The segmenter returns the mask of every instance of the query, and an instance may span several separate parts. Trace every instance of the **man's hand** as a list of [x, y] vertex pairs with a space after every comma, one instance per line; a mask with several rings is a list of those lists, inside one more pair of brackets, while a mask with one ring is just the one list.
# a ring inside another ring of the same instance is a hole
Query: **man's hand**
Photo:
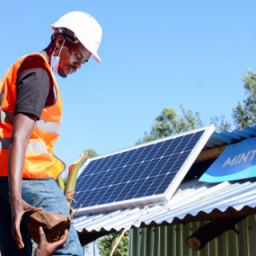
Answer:
[[12, 223], [12, 234], [17, 244], [19, 249], [24, 248], [24, 246], [22, 238], [20, 231], [20, 223], [23, 215], [27, 212], [35, 212], [40, 211], [42, 210], [42, 206], [41, 208], [36, 208], [26, 203], [23, 199], [11, 198], [10, 197], [11, 203]]
[[63, 248], [65, 247], [65, 243], [67, 240], [68, 234], [68, 230], [65, 230], [65, 232], [63, 236], [59, 241], [52, 243], [48, 243], [47, 241], [42, 227], [39, 227], [39, 231], [40, 241], [38, 246], [35, 252], [35, 256], [51, 256], [55, 250], [56, 251], [59, 248]]

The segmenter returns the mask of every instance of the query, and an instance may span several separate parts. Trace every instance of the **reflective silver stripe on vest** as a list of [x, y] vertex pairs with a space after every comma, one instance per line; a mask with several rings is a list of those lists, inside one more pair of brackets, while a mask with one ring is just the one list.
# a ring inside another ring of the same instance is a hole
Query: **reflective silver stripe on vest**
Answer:
[[11, 138], [0, 138], [0, 149], [9, 149], [10, 143], [11, 145]]
[[59, 136], [62, 124], [62, 118], [61, 118], [58, 123], [42, 119], [38, 120], [35, 125], [35, 129], [41, 130], [49, 133], [58, 134]]
[[6, 111], [2, 111], [1, 109], [0, 114], [0, 118], [1, 122], [9, 123], [13, 123], [14, 121], [14, 114], [10, 112]]
[[27, 148], [26, 152], [29, 153], [38, 153], [49, 154], [47, 150], [46, 145], [42, 142], [38, 142], [32, 141], [34, 142], [29, 142]]
[[[29, 142], [26, 151], [28, 153], [38, 153], [49, 154], [47, 150], [46, 145], [42, 142], [32, 141], [34, 142]], [[0, 149], [9, 149], [10, 144], [12, 139], [10, 138], [0, 138]]]
[[[58, 123], [42, 119], [38, 120], [35, 125], [35, 129], [41, 130], [49, 133], [58, 134], [59, 136], [62, 125], [62, 117]], [[14, 114], [10, 112], [0, 110], [0, 121], [2, 122], [9, 123], [13, 123], [14, 121]]]

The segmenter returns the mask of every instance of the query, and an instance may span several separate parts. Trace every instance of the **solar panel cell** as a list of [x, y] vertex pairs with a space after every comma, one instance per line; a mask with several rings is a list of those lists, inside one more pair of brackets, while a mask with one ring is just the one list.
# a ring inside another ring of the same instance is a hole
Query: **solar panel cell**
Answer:
[[134, 153], [130, 159], [127, 163], [127, 165], [132, 164], [136, 162], [136, 158], [137, 160], [138, 158], [142, 152], [143, 152], [145, 148], [138, 148], [135, 153]]
[[117, 197], [115, 201], [123, 201], [124, 199], [127, 195], [129, 191], [130, 187], [126, 186], [128, 185], [126, 184], [123, 189]]
[[128, 151], [126, 155], [120, 163], [119, 167], [120, 166], [123, 166], [127, 164], [130, 159], [135, 152], [137, 150], [130, 150], [132, 151]]
[[169, 146], [169, 144], [167, 140], [157, 152], [154, 156], [154, 158], [158, 158], [162, 157], [165, 153]]
[[150, 177], [149, 179], [148, 177], [138, 191], [138, 193], [142, 192], [143, 190], [145, 193], [148, 188], [152, 183], [155, 179], [155, 177]]
[[[146, 177], [147, 173], [147, 170], [142, 168], [141, 166], [140, 168], [138, 168], [134, 174], [130, 179], [130, 181], [134, 181], [140, 179], [146, 178], [147, 176]], [[146, 164], [145, 167], [146, 169]]]
[[117, 197], [116, 201], [115, 199], [116, 202], [121, 201], [123, 201], [126, 196], [126, 195], [128, 191], [122, 191]]
[[132, 199], [136, 194], [142, 185], [143, 185], [144, 181], [140, 180], [142, 181], [140, 183], [136, 182], [136, 183], [127, 194], [126, 198], [128, 198]]

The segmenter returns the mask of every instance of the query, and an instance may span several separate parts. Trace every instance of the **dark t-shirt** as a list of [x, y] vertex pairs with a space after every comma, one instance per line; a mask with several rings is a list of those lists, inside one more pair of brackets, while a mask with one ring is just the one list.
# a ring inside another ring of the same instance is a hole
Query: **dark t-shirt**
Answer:
[[31, 114], [37, 117], [37, 119], [41, 119], [40, 118], [43, 108], [54, 103], [54, 97], [52, 81], [51, 77], [47, 70], [44, 68], [43, 61], [40, 57], [31, 58], [30, 57], [24, 61], [19, 69], [17, 76], [16, 87], [17, 97], [15, 105], [15, 113], [26, 113]]

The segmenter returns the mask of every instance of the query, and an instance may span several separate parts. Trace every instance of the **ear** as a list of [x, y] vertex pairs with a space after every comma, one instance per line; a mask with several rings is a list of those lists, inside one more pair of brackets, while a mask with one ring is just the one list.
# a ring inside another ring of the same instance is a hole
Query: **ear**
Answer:
[[55, 51], [54, 56], [58, 56], [59, 54], [59, 52], [61, 48], [64, 43], [65, 40], [63, 36], [60, 35], [57, 39], [56, 37], [55, 44]]

